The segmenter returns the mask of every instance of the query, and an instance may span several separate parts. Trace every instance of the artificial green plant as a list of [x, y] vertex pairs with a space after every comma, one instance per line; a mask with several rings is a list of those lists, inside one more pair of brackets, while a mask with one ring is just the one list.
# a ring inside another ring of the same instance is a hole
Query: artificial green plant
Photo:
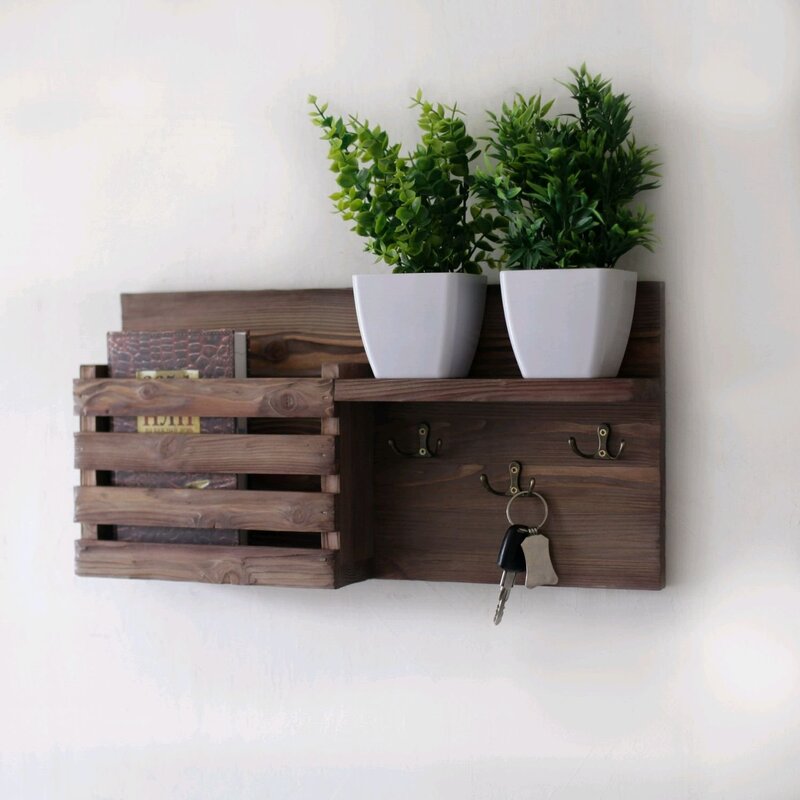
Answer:
[[470, 172], [470, 164], [480, 153], [475, 140], [468, 134], [459, 109], [427, 102], [419, 91], [411, 104], [419, 109], [418, 124], [423, 136], [413, 151], [402, 156], [400, 144], [392, 144], [386, 131], [354, 116], [345, 119], [328, 115], [327, 104], [320, 105], [312, 94], [309, 99], [312, 121], [323, 130], [323, 139], [329, 142], [328, 158], [339, 188], [331, 197], [337, 212], [345, 219], [354, 223], [352, 230], [366, 239], [365, 250], [392, 266], [395, 273], [456, 272], [478, 274], [498, 240], [494, 228], [504, 223], [488, 210], [469, 206], [474, 178]]
[[656, 148], [637, 145], [631, 133], [632, 115], [628, 95], [614, 93], [610, 82], [599, 75], [591, 75], [584, 64], [579, 70], [570, 69], [575, 81], [565, 84], [577, 106], [577, 114], [551, 115], [553, 101], [544, 102], [540, 93], [529, 98], [518, 95], [510, 106], [504, 103], [500, 114], [489, 113], [491, 135], [486, 137], [488, 158], [494, 163], [494, 170], [477, 173], [474, 189], [483, 210], [494, 209], [505, 229], [501, 244], [501, 256], [491, 265], [514, 269], [590, 267], [613, 267], [622, 255], [640, 244], [651, 251], [654, 243], [653, 218], [644, 207], [632, 208], [630, 204], [639, 192], [658, 187], [657, 163], [651, 158]]

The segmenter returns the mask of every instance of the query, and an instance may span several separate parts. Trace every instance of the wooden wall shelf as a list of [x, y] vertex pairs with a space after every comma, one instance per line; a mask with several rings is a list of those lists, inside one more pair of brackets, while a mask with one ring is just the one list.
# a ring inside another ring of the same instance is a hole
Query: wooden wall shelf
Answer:
[[[248, 379], [144, 381], [108, 379], [103, 368], [85, 367], [73, 390], [82, 431], [76, 435], [76, 466], [82, 471], [75, 506], [82, 533], [76, 545], [76, 572], [81, 575], [336, 588], [366, 578], [496, 583], [500, 575], [494, 561], [505, 526], [505, 499], [484, 491], [479, 477], [486, 473], [493, 486], [506, 486], [510, 461], [522, 463], [521, 485], [535, 476], [537, 489], [547, 496], [551, 512], [546, 531], [561, 586], [657, 589], [664, 585], [664, 461], [663, 284], [640, 281], [631, 337], [618, 379], [522, 381], [510, 349], [498, 288], [490, 286], [483, 330], [471, 376], [463, 380], [376, 380], [369, 377], [350, 290], [323, 290], [122, 295], [123, 330], [227, 327], [249, 331]], [[110, 434], [106, 418], [155, 413], [250, 418], [248, 434]], [[250, 475], [250, 488], [243, 490], [140, 489], [108, 485], [109, 470], [238, 472]], [[250, 531], [247, 545], [151, 544], [113, 540], [113, 526], [119, 524]], [[624, 456], [617, 461], [581, 458], [567, 445], [570, 437], [591, 452], [601, 423], [611, 424], [613, 442], [626, 441]], [[435, 458], [403, 458], [388, 443], [391, 438], [402, 450], [412, 450], [422, 421], [443, 444]], [[524, 522], [525, 500], [515, 506]]]
[[444, 380], [356, 379], [336, 381], [333, 398], [340, 402], [464, 402], [487, 403], [612, 403], [645, 402], [657, 400], [661, 389], [659, 379], [616, 378], [612, 379], [573, 380], [473, 379]]

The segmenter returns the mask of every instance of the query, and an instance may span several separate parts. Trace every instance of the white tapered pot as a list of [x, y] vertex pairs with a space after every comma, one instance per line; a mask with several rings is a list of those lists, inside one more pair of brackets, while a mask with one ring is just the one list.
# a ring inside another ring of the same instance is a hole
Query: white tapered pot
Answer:
[[582, 378], [615, 377], [619, 370], [629, 338], [635, 302], [637, 276], [635, 272], [602, 268], [503, 271], [500, 277], [502, 298], [507, 326], [517, 362], [524, 378]]
[[467, 376], [473, 359], [481, 330], [485, 302], [486, 280], [484, 276], [447, 273], [415, 273], [411, 274], [359, 275], [353, 277], [354, 296], [359, 326], [370, 365], [376, 378], [450, 378]]

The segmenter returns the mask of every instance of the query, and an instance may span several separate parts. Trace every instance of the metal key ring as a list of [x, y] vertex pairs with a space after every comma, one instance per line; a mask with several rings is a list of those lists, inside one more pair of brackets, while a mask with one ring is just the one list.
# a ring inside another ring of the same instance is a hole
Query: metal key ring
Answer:
[[536, 526], [529, 526], [538, 530], [543, 527], [548, 518], [549, 510], [548, 504], [544, 497], [540, 493], [529, 490], [524, 490], [512, 496], [507, 505], [506, 510], [506, 515], [510, 526], [515, 524], [511, 518], [510, 512], [511, 506], [518, 498], [527, 496], [536, 497], [541, 501], [544, 507], [544, 516], [540, 523]]

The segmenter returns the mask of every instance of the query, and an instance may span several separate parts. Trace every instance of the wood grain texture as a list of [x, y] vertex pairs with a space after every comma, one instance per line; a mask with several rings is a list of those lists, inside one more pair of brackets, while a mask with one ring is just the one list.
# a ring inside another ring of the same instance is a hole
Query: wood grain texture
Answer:
[[[500, 577], [494, 560], [507, 525], [505, 509], [508, 498], [491, 495], [480, 486], [479, 475], [485, 471], [494, 487], [504, 492], [508, 485], [508, 463], [515, 459], [523, 464], [521, 484], [524, 488], [532, 476], [551, 507], [546, 532], [561, 586], [657, 589], [663, 587], [663, 445], [660, 402], [614, 405], [521, 404], [513, 409], [503, 404], [387, 404], [376, 407], [374, 511], [375, 576], [384, 578], [495, 583]], [[424, 420], [430, 424], [432, 436], [444, 440], [438, 456], [432, 459], [403, 459], [394, 454], [386, 442], [390, 438], [400, 439]], [[612, 425], [611, 447], [626, 439], [625, 457], [617, 461], [585, 460], [572, 453], [566, 440], [573, 435], [588, 448], [596, 443], [596, 426], [604, 421]], [[538, 501], [521, 498], [512, 507], [514, 521], [536, 525], [542, 515]]]
[[[88, 381], [107, 376], [108, 372], [108, 367], [104, 365], [82, 365], [79, 370], [80, 380]], [[80, 485], [87, 487], [93, 487], [98, 485], [97, 471], [83, 468], [80, 472]], [[99, 539], [99, 529], [97, 523], [83, 522], [81, 526], [81, 538], [95, 540]], [[98, 421], [94, 418], [83, 417], [79, 421], [79, 428], [82, 433], [94, 433], [98, 431]]]
[[266, 492], [209, 489], [201, 490], [112, 487], [78, 487], [75, 491], [75, 520], [88, 523], [212, 529], [229, 529], [320, 532], [334, 530], [334, 496], [326, 493], [294, 492]]
[[123, 328], [127, 330], [165, 330], [171, 328], [206, 328], [229, 327], [249, 330], [248, 375], [255, 377], [290, 375], [318, 376], [321, 364], [348, 363], [367, 363], [357, 323], [351, 289], [310, 289], [312, 290], [161, 293], [122, 295], [122, 312]]
[[214, 417], [323, 417], [332, 415], [333, 405], [332, 380], [309, 379], [227, 379], [201, 380], [178, 379], [158, 380], [109, 379], [103, 380], [75, 380], [74, 385], [74, 401], [75, 413], [82, 416], [123, 416], [175, 414]]
[[191, 434], [87, 433], [77, 433], [75, 437], [75, 467], [82, 469], [108, 469], [159, 472], [189, 472], [322, 475], [336, 472], [334, 436]]
[[[373, 407], [368, 404], [348, 404], [336, 404], [334, 419], [322, 421], [322, 432], [331, 432], [336, 427], [340, 475], [323, 478], [322, 490], [337, 491], [335, 516], [337, 523], [339, 558], [337, 564], [337, 582], [342, 585], [365, 579], [371, 575], [373, 554], [372, 497], [373, 476], [372, 465], [372, 437]], [[324, 365], [323, 376], [335, 379], [355, 378], [365, 373], [362, 365]]]
[[88, 576], [202, 582], [206, 583], [323, 588], [336, 588], [335, 577], [336, 554], [328, 550], [239, 546], [149, 544], [125, 542], [77, 540], [75, 544], [75, 571], [78, 576]]
[[661, 282], [641, 282], [637, 284], [636, 300], [630, 338], [619, 373], [620, 376], [632, 376], [664, 378], [665, 350], [665, 284]]
[[396, 403], [441, 401], [479, 403], [621, 403], [657, 400], [660, 392], [660, 382], [656, 379], [615, 378], [611, 379], [572, 380], [476, 379], [469, 378], [460, 380], [450, 379], [388, 379], [336, 380], [334, 393], [338, 402], [383, 402]]
[[[357, 326], [351, 290], [184, 293], [123, 296], [123, 327], [133, 330], [166, 330], [178, 327], [227, 327], [251, 330], [248, 366], [251, 377], [318, 376], [320, 365], [342, 364], [341, 369], [329, 368], [327, 378], [336, 379], [334, 415], [318, 423], [326, 436], [338, 431], [342, 475], [320, 471], [322, 486], [342, 491], [335, 504], [336, 530], [325, 532], [325, 542], [339, 546], [332, 584], [368, 575], [389, 578], [496, 583], [500, 576], [494, 560], [507, 523], [504, 515], [507, 499], [485, 493], [478, 478], [485, 470], [495, 486], [505, 488], [511, 459], [523, 462], [522, 486], [532, 475], [550, 503], [552, 512], [546, 528], [561, 586], [657, 589], [664, 585], [664, 288], [662, 283], [640, 282], [630, 339], [618, 380], [587, 383], [576, 395], [574, 382], [522, 382], [510, 347], [498, 287], [489, 287], [484, 325], [470, 377], [493, 379], [489, 384], [450, 382], [435, 389], [421, 384], [389, 387], [376, 380], [358, 384], [352, 370], [363, 369], [366, 359]], [[443, 449], [435, 459], [400, 459], [387, 445], [388, 438], [403, 440], [422, 420], [430, 423], [433, 438], [443, 438]], [[596, 445], [596, 425], [608, 422], [612, 428], [611, 447], [626, 439], [625, 456], [618, 461], [583, 460], [571, 452], [566, 440], [573, 435], [585, 450]], [[522, 522], [537, 522], [535, 501], [522, 499], [513, 505]], [[259, 420], [266, 434], [297, 424], [297, 420]], [[264, 475], [261, 482], [300, 479]]]
[[[122, 295], [123, 328], [127, 330], [167, 330], [179, 328], [232, 328], [250, 330], [248, 373], [251, 377], [287, 376], [317, 376], [321, 364], [366, 364], [367, 360], [359, 333], [351, 288], [279, 291], [159, 293]], [[661, 324], [663, 283], [643, 281], [638, 283], [636, 306], [630, 339], [619, 377], [660, 377], [663, 343]], [[483, 327], [470, 377], [501, 378], [519, 378], [520, 374], [512, 352], [503, 313], [499, 286], [489, 286]]]

